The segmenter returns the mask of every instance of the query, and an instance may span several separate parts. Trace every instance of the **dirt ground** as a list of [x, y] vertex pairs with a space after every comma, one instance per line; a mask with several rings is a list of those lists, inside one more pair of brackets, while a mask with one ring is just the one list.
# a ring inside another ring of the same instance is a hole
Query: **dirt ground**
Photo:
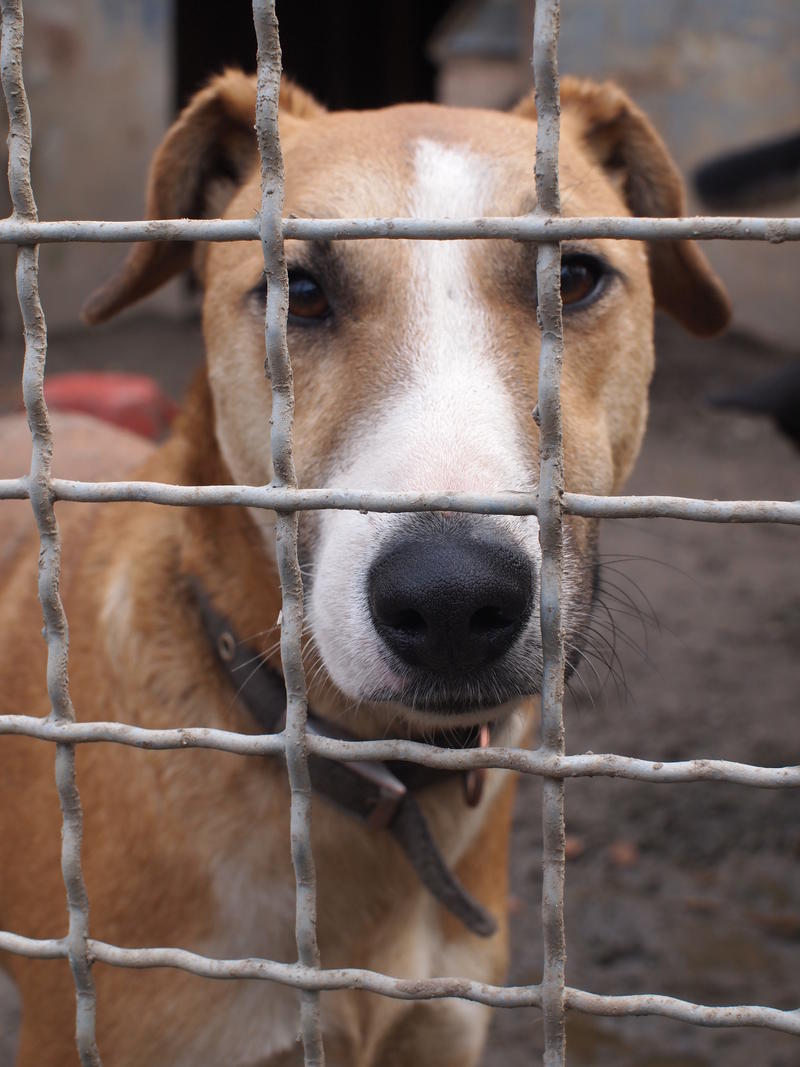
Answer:
[[[567, 983], [604, 994], [661, 993], [709, 1004], [757, 1003], [783, 1008], [800, 1007], [800, 791], [761, 790], [724, 784], [657, 785], [599, 778], [567, 781], [567, 826], [577, 856], [566, 866]], [[596, 614], [597, 633], [615, 643], [612, 678], [603, 666], [581, 670], [586, 687], [574, 680], [566, 707], [568, 752], [612, 752], [663, 760], [715, 757], [767, 765], [800, 764], [799, 704], [800, 584], [796, 579], [800, 529], [788, 526], [718, 525], [660, 520], [606, 521], [601, 542], [604, 601], [617, 628], [604, 610]], [[660, 322], [657, 369], [646, 445], [629, 485], [630, 491], [703, 497], [796, 499], [800, 494], [800, 454], [765, 421], [708, 409], [707, 394], [757, 378], [779, 365], [782, 357], [737, 337], [701, 343]], [[568, 1023], [568, 1062], [571, 1066], [660, 1067], [787, 1067], [800, 1063], [800, 1038], [754, 1029], [712, 1030], [654, 1018], [608, 1020], [575, 1014]], [[513, 855], [513, 890], [517, 903], [511, 983], [535, 982], [541, 978], [540, 887], [540, 785], [532, 780], [521, 782]], [[522, 1067], [539, 1061], [542, 1033], [540, 1012], [498, 1012], [484, 1067]]]
[[[759, 790], [723, 784], [656, 785], [598, 778], [567, 782], [567, 823], [572, 855], [567, 867], [567, 983], [598, 993], [660, 992], [708, 1004], [756, 1003], [791, 1009], [800, 1006], [800, 790]], [[566, 702], [568, 751], [605, 751], [665, 760], [712, 756], [767, 765], [800, 764], [800, 730], [797, 723], [800, 634], [800, 587], [796, 573], [800, 528], [787, 526], [718, 525], [660, 520], [618, 520], [605, 523], [602, 541], [603, 603], [594, 621], [597, 644], [607, 645], [609, 666], [584, 664]], [[632, 492], [727, 498], [796, 499], [800, 494], [800, 454], [765, 421], [710, 409], [704, 399], [715, 390], [742, 384], [777, 368], [788, 357], [736, 336], [713, 342], [692, 341], [666, 323], [659, 323], [659, 360], [646, 445], [629, 487]], [[574, 1015], [568, 1026], [568, 1062], [571, 1066], [658, 1067], [789, 1067], [800, 1063], [800, 1039], [756, 1029], [705, 1029], [655, 1018], [610, 1020]], [[105, 367], [154, 373], [178, 396], [200, 357], [201, 344], [196, 326], [133, 321], [95, 332], [51, 339], [49, 371]], [[540, 889], [540, 783], [533, 779], [520, 785], [513, 855], [513, 956], [509, 983], [539, 982], [541, 976]], [[538, 1010], [498, 1011], [482, 1067], [524, 1067], [541, 1061], [542, 1025]], [[19, 343], [13, 338], [0, 349], [0, 410], [16, 405]]]

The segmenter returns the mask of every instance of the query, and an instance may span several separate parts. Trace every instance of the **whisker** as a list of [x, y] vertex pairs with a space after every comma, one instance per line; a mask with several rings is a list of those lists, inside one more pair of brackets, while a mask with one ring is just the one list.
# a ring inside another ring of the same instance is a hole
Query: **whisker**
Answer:
[[646, 620], [650, 623], [658, 626], [658, 619], [654, 612], [649, 611], [638, 602], [634, 598], [628, 590], [610, 578], [605, 574], [601, 574], [598, 581], [598, 592], [604, 594], [606, 599], [614, 601], [636, 618]]
[[[574, 666], [572, 673], [566, 681], [566, 687], [573, 701], [578, 704], [580, 699], [577, 694], [573, 691], [573, 682], [578, 681], [582, 688], [585, 699], [587, 699], [593, 710], [597, 710], [597, 704], [594, 695], [582, 675], [578, 666]], [[568, 645], [571, 650], [577, 652], [576, 646]], [[593, 669], [591, 664], [588, 665]]]
[[596, 606], [605, 612], [607, 621], [595, 618], [592, 624], [611, 631], [615, 644], [618, 637], [629, 649], [640, 655], [646, 662], [650, 663], [649, 650], [649, 637], [646, 627], [642, 624], [643, 645], [637, 641], [617, 624], [612, 609], [601, 599], [596, 602]]
[[585, 658], [591, 667], [593, 657], [606, 671], [605, 677], [601, 683], [601, 690], [610, 677], [615, 683], [617, 698], [627, 700], [630, 693], [623, 665], [613, 643], [603, 634], [597, 631], [592, 627], [585, 632]]
[[[645, 604], [650, 617], [655, 621], [657, 617], [655, 609], [652, 603], [647, 595], [638, 583], [629, 575], [622, 570], [611, 565], [603, 565], [604, 569], [604, 573], [609, 571], [625, 581], [631, 586], [642, 599]], [[622, 589], [617, 583], [609, 583], [621, 593]], [[636, 602], [632, 600], [632, 604]]]
[[280, 624], [276, 621], [271, 627], [268, 627], [238, 639], [238, 644], [248, 643], [262, 637], [269, 637], [275, 630], [280, 628]]
[[[280, 640], [267, 648], [266, 650], [257, 652], [242, 663], [237, 665], [231, 669], [231, 673], [243, 670], [251, 664], [257, 661], [261, 663], [266, 662], [280, 647]], [[240, 645], [244, 642], [239, 642]]]
[[[619, 698], [619, 683], [610, 664], [606, 658], [600, 654], [591, 642], [587, 641], [585, 646], [581, 651], [581, 662], [585, 664], [593, 675], [597, 686], [598, 695], [604, 695], [609, 678], [613, 680], [617, 688], [617, 694]], [[595, 664], [594, 659], [605, 669], [605, 673], [602, 677]]]

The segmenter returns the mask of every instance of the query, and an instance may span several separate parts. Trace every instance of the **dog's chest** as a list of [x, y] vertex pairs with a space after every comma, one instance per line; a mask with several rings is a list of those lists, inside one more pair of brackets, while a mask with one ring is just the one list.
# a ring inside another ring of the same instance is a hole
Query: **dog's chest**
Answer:
[[[360, 903], [357, 892], [320, 894], [319, 911], [323, 968], [358, 965], [368, 970], [420, 979], [474, 969], [478, 961], [464, 959], [462, 945], [446, 945], [437, 934], [437, 905], [421, 887], [404, 896], [403, 909], [384, 908], [382, 922], [376, 927], [371, 908]], [[216, 958], [263, 958], [288, 962], [296, 960], [294, 884], [286, 867], [268, 856], [266, 840], [261, 862], [253, 864], [253, 853], [248, 850], [216, 862], [213, 877], [216, 910], [212, 932], [196, 950]], [[225, 1062], [237, 1067], [263, 1067], [274, 1059], [283, 1066], [298, 1048], [299, 1016], [297, 990], [276, 983], [255, 980], [232, 983], [231, 994], [220, 998], [218, 1009], [208, 1015], [176, 1067], [186, 1067]], [[414, 1004], [348, 990], [322, 994], [322, 1025], [330, 1067], [379, 1067], [387, 1041], [413, 1012]], [[458, 1008], [458, 1030], [470, 1031], [475, 1007], [442, 1002], [436, 1012], [438, 1026]], [[314, 814], [327, 827], [331, 819], [343, 819], [345, 827], [357, 828], [359, 824], [319, 803]], [[319, 849], [318, 867], [321, 883], [330, 882], [325, 847]], [[344, 923], [344, 912], [349, 913], [346, 938], [326, 936], [326, 932]], [[388, 884], [396, 884], [397, 876], [392, 863], [382, 862]], [[370, 895], [381, 891], [373, 882]], [[406, 860], [396, 857], [401, 870]], [[403, 911], [399, 922], [395, 911]]]

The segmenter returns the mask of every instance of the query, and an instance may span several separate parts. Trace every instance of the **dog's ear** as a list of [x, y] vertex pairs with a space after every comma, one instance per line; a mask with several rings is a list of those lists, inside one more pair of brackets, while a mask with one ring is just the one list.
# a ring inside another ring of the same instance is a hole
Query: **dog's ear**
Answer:
[[[229, 70], [215, 78], [193, 98], [167, 133], [152, 161], [147, 184], [146, 213], [148, 218], [212, 218], [220, 214], [258, 161], [255, 131], [256, 78], [237, 70]], [[83, 319], [90, 324], [101, 323], [134, 302], [146, 296], [192, 264], [192, 243], [171, 241], [136, 243], [117, 272], [87, 300], [82, 310]], [[284, 80], [280, 94], [281, 114], [301, 120], [320, 114], [325, 110], [300, 88]]]
[[[682, 179], [663, 141], [647, 117], [620, 88], [611, 83], [600, 84], [564, 76], [561, 80], [561, 98], [564, 121], [575, 124], [584, 143], [599, 164], [618, 180], [628, 206], [633, 216], [676, 217], [685, 214], [686, 203]], [[730, 319], [731, 307], [724, 288], [695, 241], [658, 240], [647, 243], [652, 284], [656, 303], [697, 335], [712, 335], [724, 329]], [[531, 118], [537, 117], [533, 96], [528, 96], [516, 106], [515, 113]]]

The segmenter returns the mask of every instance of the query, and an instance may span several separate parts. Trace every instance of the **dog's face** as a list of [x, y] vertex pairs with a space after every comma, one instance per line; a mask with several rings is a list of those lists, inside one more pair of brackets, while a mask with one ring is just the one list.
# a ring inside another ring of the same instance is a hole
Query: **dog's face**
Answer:
[[[290, 289], [288, 336], [296, 390], [295, 453], [299, 484], [373, 490], [534, 490], [538, 473], [537, 386], [539, 352], [534, 245], [505, 241], [378, 241], [286, 242]], [[540, 555], [536, 518], [324, 512], [302, 517], [300, 550], [308, 579], [308, 618], [322, 668], [319, 676], [350, 700], [426, 721], [475, 721], [538, 689], [541, 671], [538, 595]], [[281, 129], [286, 171], [286, 214], [304, 217], [392, 216], [457, 217], [520, 215], [534, 210], [535, 113], [529, 101], [510, 114], [411, 105], [373, 112], [328, 114], [297, 89], [284, 87]], [[726, 298], [698, 250], [692, 245], [593, 240], [564, 243], [562, 271], [565, 344], [562, 390], [566, 479], [570, 491], [603, 494], [617, 490], [631, 469], [643, 434], [653, 359], [652, 324], [655, 301], [700, 333], [715, 332], [727, 321]], [[206, 247], [196, 262], [204, 284], [204, 328], [219, 447], [235, 482], [265, 484], [272, 478], [268, 438], [271, 396], [265, 376], [263, 255], [257, 242]], [[620, 90], [565, 80], [561, 155], [562, 203], [566, 215], [681, 214], [681, 183], [656, 133]], [[149, 205], [152, 215], [215, 214], [250, 218], [260, 207], [253, 127], [254, 82], [230, 72], [198, 96], [167, 137], [153, 168]], [[567, 518], [564, 616], [569, 647], [577, 650], [592, 598], [594, 527], [586, 520]], [[142, 246], [88, 309], [90, 319], [105, 317], [186, 264], [177, 246]], [[269, 514], [256, 518], [270, 536]]]

